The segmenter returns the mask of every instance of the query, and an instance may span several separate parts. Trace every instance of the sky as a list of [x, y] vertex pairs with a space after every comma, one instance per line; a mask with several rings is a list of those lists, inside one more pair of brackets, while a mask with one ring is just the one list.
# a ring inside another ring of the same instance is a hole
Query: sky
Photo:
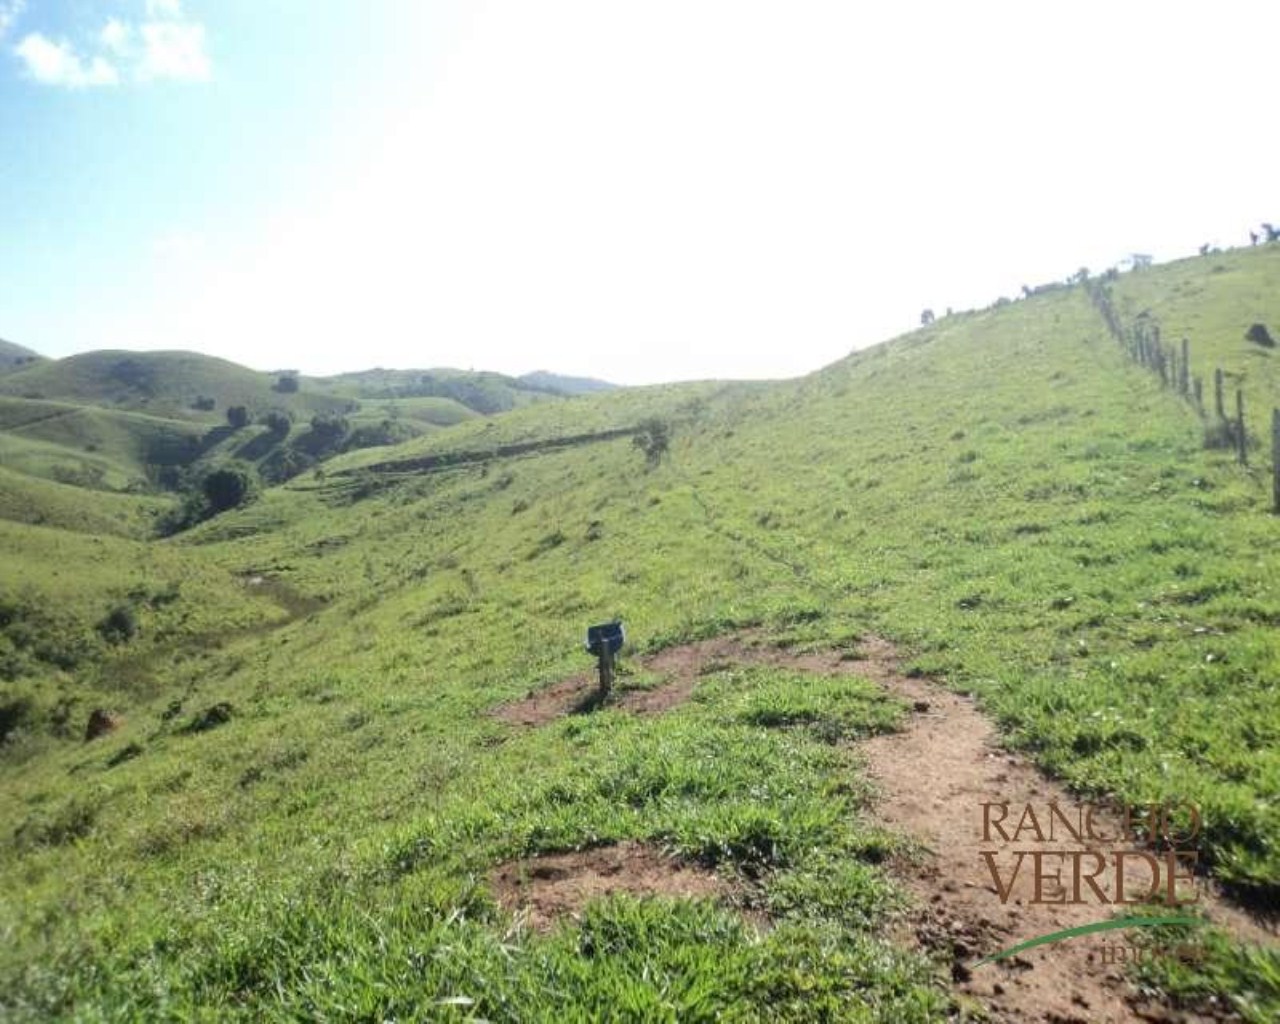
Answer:
[[1274, 120], [1280, 3], [942, 2], [774, 0], [0, 0], [0, 336], [54, 357], [97, 348], [194, 349], [256, 367], [324, 374], [368, 368], [452, 366], [520, 373], [540, 368], [634, 384], [684, 379], [798, 376], [918, 325], [922, 310], [973, 309], [1087, 267], [1098, 272], [1139, 251], [1162, 261], [1193, 254], [1200, 245], [1241, 246], [1262, 220], [1280, 221], [1280, 134]]

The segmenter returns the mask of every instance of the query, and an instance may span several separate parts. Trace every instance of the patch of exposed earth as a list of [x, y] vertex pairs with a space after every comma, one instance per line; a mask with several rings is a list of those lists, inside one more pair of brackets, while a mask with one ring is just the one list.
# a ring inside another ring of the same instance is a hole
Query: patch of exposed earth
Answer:
[[[1008, 879], [1019, 850], [1081, 852], [1082, 878], [1099, 867], [1095, 853], [1107, 859], [1135, 844], [1114, 838], [1124, 834], [1118, 815], [1099, 808], [1094, 817], [1094, 836], [1112, 840], [1091, 843], [1078, 815], [1087, 808], [1024, 759], [1002, 748], [994, 727], [970, 699], [901, 672], [892, 646], [871, 638], [851, 668], [906, 701], [915, 709], [904, 731], [872, 737], [859, 745], [880, 795], [871, 817], [886, 827], [910, 837], [923, 848], [922, 856], [900, 866], [899, 874], [915, 898], [916, 908], [905, 923], [912, 942], [950, 959], [957, 990], [982, 1002], [996, 1020], [1050, 1024], [1233, 1019], [1226, 1013], [1195, 1014], [1160, 1005], [1133, 989], [1117, 964], [1104, 962], [1103, 948], [1129, 945], [1132, 931], [1119, 931], [1078, 937], [1032, 949], [993, 963], [974, 966], [976, 960], [1037, 936], [1101, 921], [1126, 908], [1105, 904], [1083, 879], [1077, 904], [1072, 867], [1061, 872], [1063, 887], [1042, 879], [1041, 899], [1064, 897], [1064, 903], [1035, 902], [1035, 880], [1029, 856], [1011, 886]], [[1199, 895], [1198, 908], [1241, 941], [1276, 944], [1275, 930], [1219, 897], [1202, 884], [1176, 886], [1181, 896]], [[1121, 870], [1130, 896], [1150, 890], [1151, 869], [1138, 857]], [[1058, 818], [1052, 842], [1046, 836], [1050, 805], [1055, 803], [1082, 836], [1077, 843]], [[1112, 858], [1097, 880], [1104, 895], [1115, 898], [1117, 875]], [[1000, 822], [1001, 808], [991, 808], [990, 819], [1002, 827], [984, 827], [984, 804], [1009, 804], [1009, 817]], [[1029, 804], [1038, 819], [1040, 842], [1033, 828], [1016, 829]], [[1047, 875], [1073, 859], [1045, 858]], [[982, 856], [992, 853], [997, 875]]]
[[[742, 665], [771, 665], [804, 671], [828, 673], [841, 669], [840, 652], [796, 653], [768, 644], [752, 633], [723, 636], [665, 649], [654, 654], [630, 659], [630, 664], [642, 672], [661, 676], [658, 685], [642, 689], [628, 689], [625, 675], [617, 682], [609, 699], [609, 706], [639, 714], [656, 714], [664, 712], [688, 700], [701, 677], [719, 669]], [[593, 670], [576, 675], [495, 709], [494, 716], [513, 725], [537, 726], [575, 712], [593, 709], [597, 700], [597, 675]], [[845, 664], [843, 671], [854, 670]]]
[[[1082, 881], [1076, 903], [1070, 866], [1061, 876], [1068, 887], [1065, 902], [1036, 901], [1030, 857], [1009, 881], [1018, 852], [1066, 851], [1068, 858], [1045, 861], [1053, 870], [1079, 852], [1085, 875], [1119, 851], [1135, 849], [1133, 843], [1076, 841], [1060, 822], [1077, 822], [1083, 805], [1024, 758], [1003, 748], [994, 727], [972, 700], [927, 680], [904, 675], [893, 645], [881, 638], [865, 637], [856, 651], [796, 652], [771, 646], [754, 634], [717, 637], [634, 659], [641, 671], [661, 677], [647, 690], [616, 686], [609, 705], [638, 714], [660, 713], [687, 701], [702, 676], [722, 668], [762, 664], [822, 674], [849, 673], [871, 680], [913, 708], [903, 730], [870, 738], [857, 745], [880, 795], [868, 815], [878, 824], [911, 840], [922, 852], [896, 864], [898, 878], [914, 898], [914, 907], [896, 927], [901, 939], [948, 963], [957, 993], [983, 1004], [990, 1020], [1047, 1024], [1114, 1024], [1234, 1020], [1230, 1010], [1191, 1012], [1163, 1005], [1128, 982], [1120, 964], [1103, 962], [1102, 947], [1130, 946], [1129, 930], [1071, 938], [978, 966], [978, 960], [1035, 937], [1104, 920], [1125, 908], [1105, 903]], [[696, 868], [681, 865], [638, 843], [538, 858], [498, 868], [490, 880], [501, 904], [541, 928], [606, 893], [724, 896], [726, 883]], [[597, 679], [592, 671], [578, 675], [495, 710], [494, 715], [512, 724], [535, 726], [594, 706]], [[1223, 899], [1200, 880], [1197, 908], [1240, 941], [1276, 945], [1275, 922], [1264, 922]], [[1033, 833], [1015, 827], [1028, 805], [1044, 828], [1052, 804], [1061, 811], [1053, 842], [1037, 843]], [[1150, 888], [1150, 869], [1137, 857], [1121, 870], [1129, 895]], [[1113, 812], [1094, 809], [1094, 835], [1122, 836], [1121, 822]], [[1010, 815], [1001, 824], [1010, 841], [984, 822], [987, 804], [1008, 804]], [[1114, 897], [1117, 875], [1112, 867], [1095, 876], [1103, 893]], [[1042, 897], [1057, 898], [1052, 881], [1042, 882]], [[994, 875], [984, 853], [990, 853], [999, 873]]]
[[489, 885], [500, 906], [517, 920], [538, 931], [547, 931], [561, 918], [575, 918], [590, 901], [615, 894], [684, 898], [727, 897], [731, 890], [729, 883], [711, 871], [671, 859], [649, 845], [631, 841], [577, 852], [544, 855], [500, 865], [489, 874]]

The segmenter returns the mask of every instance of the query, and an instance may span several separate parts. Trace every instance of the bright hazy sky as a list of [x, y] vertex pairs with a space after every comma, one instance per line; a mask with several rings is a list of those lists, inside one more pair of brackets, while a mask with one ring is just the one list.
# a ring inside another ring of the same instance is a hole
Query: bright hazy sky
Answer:
[[455, 365], [517, 373], [540, 368], [636, 383], [675, 379], [796, 375], [914, 326], [922, 309], [971, 308], [1087, 266], [1097, 271], [1136, 251], [1174, 259], [1205, 243], [1240, 245], [1260, 220], [1280, 220], [1280, 132], [1276, 120], [1280, 3], [823, 2], [774, 0], [0, 0], [0, 336], [53, 356], [94, 348], [191, 348], [265, 368], [324, 373], [363, 368]]

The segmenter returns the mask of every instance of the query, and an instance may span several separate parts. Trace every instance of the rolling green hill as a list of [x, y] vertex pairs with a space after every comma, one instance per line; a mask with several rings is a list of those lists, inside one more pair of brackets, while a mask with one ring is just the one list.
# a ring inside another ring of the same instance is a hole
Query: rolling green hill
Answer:
[[594, 378], [566, 376], [545, 371], [536, 371], [520, 376], [518, 380], [527, 386], [559, 392], [565, 394], [585, 394], [613, 389], [616, 385]]
[[383, 399], [436, 398], [450, 399], [482, 415], [491, 415], [552, 397], [563, 396], [561, 392], [497, 373], [438, 368], [426, 370], [391, 370], [377, 369], [340, 375], [325, 379], [323, 384], [336, 392], [349, 393], [361, 398]]
[[42, 361], [44, 357], [25, 347], [0, 339], [0, 375], [8, 373], [25, 366]]
[[[222, 420], [229, 405], [245, 405], [253, 416], [280, 407], [298, 415], [347, 411], [349, 399], [313, 393], [303, 386], [291, 394], [272, 390], [279, 377], [251, 370], [226, 360], [189, 352], [132, 352], [105, 350], [85, 353], [28, 367], [0, 379], [0, 393], [24, 397], [120, 408], [167, 417]], [[212, 409], [197, 409], [198, 398], [213, 399]]]
[[[98, 352], [17, 366], [0, 381], [0, 466], [38, 478], [110, 491], [172, 489], [231, 459], [250, 464], [266, 483], [278, 483], [341, 452], [396, 443], [477, 418], [564, 395], [497, 374], [454, 371], [373, 371], [333, 378], [302, 378], [290, 371], [263, 374], [224, 360], [186, 352]], [[229, 409], [242, 406], [249, 422], [233, 428], [228, 422]], [[287, 429], [269, 430], [261, 425], [270, 414], [288, 418]], [[23, 522], [39, 513], [30, 509]]]
[[[0, 1004], [11, 1018], [359, 1019], [926, 1020], [958, 1019], [950, 965], [894, 942], [894, 842], [866, 816], [868, 784], [850, 740], [892, 727], [904, 709], [871, 686], [767, 667], [710, 666], [687, 702], [649, 716], [611, 707], [519, 728], [492, 712], [590, 668], [580, 642], [585, 625], [621, 616], [635, 655], [742, 630], [792, 650], [839, 648], [853, 658], [865, 636], [884, 635], [908, 653], [911, 670], [975, 695], [1009, 742], [1080, 793], [1132, 801], [1194, 801], [1204, 818], [1197, 851], [1222, 885], [1262, 903], [1280, 894], [1280, 592], [1280, 518], [1272, 513], [1268, 461], [1208, 447], [1198, 412], [1125, 354], [1081, 286], [939, 321], [793, 382], [628, 388], [466, 420], [389, 448], [345, 454], [177, 537], [147, 543], [0, 521], [8, 579], [2, 647], [0, 838]], [[1124, 276], [1110, 287], [1127, 323], [1146, 310], [1170, 339], [1187, 330], [1197, 365], [1241, 372], [1256, 425], [1280, 398], [1274, 360], [1242, 337], [1252, 322], [1280, 325], [1280, 247], [1216, 255]], [[720, 874], [736, 901], [605, 899], [544, 935], [500, 907], [490, 872], [513, 859], [637, 840]], [[1211, 996], [1252, 1022], [1280, 1013], [1280, 956], [1218, 944], [1203, 970], [1166, 970], [1158, 983], [1195, 1007]], [[80, 741], [91, 707], [121, 712], [121, 728], [93, 744]], [[103, 615], [124, 604], [143, 628], [126, 640], [104, 640]], [[655, 419], [670, 429], [670, 449], [647, 458], [635, 431]], [[623, 687], [656, 685], [624, 662]]]

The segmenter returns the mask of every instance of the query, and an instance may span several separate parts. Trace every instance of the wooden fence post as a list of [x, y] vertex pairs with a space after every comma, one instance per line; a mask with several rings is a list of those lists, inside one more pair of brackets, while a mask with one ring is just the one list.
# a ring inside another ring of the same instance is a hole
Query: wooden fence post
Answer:
[[1189, 381], [1190, 377], [1189, 364], [1189, 338], [1183, 337], [1181, 347], [1181, 356], [1179, 385], [1180, 393], [1184, 396], [1189, 395]]
[[1215, 368], [1215, 408], [1217, 416], [1219, 420], [1225, 420], [1224, 394], [1223, 371], [1219, 368]]
[[1238, 458], [1241, 464], [1247, 464], [1247, 438], [1245, 424], [1243, 392], [1241, 388], [1236, 390], [1236, 430], [1238, 449]]
[[1280, 514], [1280, 409], [1273, 408], [1272, 425], [1273, 489], [1274, 506], [1273, 510], [1276, 514]]
[[1198, 376], [1193, 379], [1193, 391], [1195, 403], [1202, 417], [1204, 413], [1203, 398], [1203, 383], [1201, 378]]

